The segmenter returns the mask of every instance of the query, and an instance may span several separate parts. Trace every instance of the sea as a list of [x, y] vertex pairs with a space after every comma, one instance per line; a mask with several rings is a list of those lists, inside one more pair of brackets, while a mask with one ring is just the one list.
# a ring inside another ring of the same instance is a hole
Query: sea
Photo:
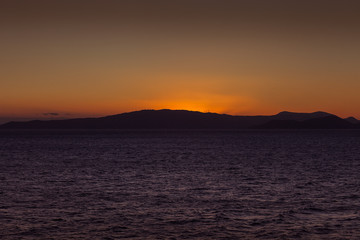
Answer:
[[106, 240], [117, 239], [360, 239], [360, 130], [206, 130], [76, 130], [1, 130], [0, 135], [0, 239], [102, 239]]

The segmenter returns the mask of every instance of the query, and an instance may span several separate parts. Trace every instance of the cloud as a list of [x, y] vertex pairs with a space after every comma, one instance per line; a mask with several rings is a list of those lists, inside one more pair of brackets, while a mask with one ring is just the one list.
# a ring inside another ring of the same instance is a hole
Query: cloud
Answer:
[[44, 116], [58, 116], [61, 114], [57, 113], [52, 112], [48, 113], [43, 113]]

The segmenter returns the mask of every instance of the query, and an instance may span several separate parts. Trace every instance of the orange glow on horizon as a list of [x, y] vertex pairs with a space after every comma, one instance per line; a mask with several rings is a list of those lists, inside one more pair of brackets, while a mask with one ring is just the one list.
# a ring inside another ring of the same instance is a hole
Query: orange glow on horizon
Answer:
[[[253, 99], [246, 97], [232, 96], [203, 93], [196, 96], [190, 96], [184, 99], [173, 94], [173, 97], [163, 97], [156, 99], [141, 100], [113, 101], [93, 102], [95, 101], [79, 102], [72, 104], [65, 102], [56, 104], [42, 103], [37, 102], [33, 103], [33, 107], [27, 107], [19, 103], [19, 105], [14, 104], [10, 107], [3, 107], [0, 117], [29, 118], [37, 119], [48, 118], [54, 119], [59, 118], [98, 117], [148, 109], [159, 110], [163, 109], [196, 111], [201, 112], [208, 112], [233, 115], [274, 115], [281, 111], [304, 112], [308, 112], [323, 111], [335, 114], [341, 117], [347, 117], [351, 116], [343, 112], [330, 109], [318, 108], [309, 110], [305, 108], [295, 108], [295, 109], [270, 106], [265, 106]], [[46, 116], [47, 113], [56, 113], [57, 115]], [[359, 118], [356, 114], [352, 116]]]

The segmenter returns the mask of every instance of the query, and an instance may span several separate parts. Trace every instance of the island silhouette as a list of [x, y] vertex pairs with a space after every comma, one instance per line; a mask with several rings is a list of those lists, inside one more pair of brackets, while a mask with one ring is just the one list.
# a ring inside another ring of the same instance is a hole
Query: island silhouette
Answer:
[[225, 114], [196, 112], [198, 111], [161, 109], [163, 110], [143, 110], [102, 117], [96, 118], [82, 118], [59, 120], [37, 120], [22, 122], [17, 122], [13, 121], [0, 125], [0, 129], [360, 129], [360, 121], [353, 117], [343, 119], [333, 114], [319, 111], [311, 113], [299, 113], [283, 111], [275, 115], [241, 116], [237, 116]]

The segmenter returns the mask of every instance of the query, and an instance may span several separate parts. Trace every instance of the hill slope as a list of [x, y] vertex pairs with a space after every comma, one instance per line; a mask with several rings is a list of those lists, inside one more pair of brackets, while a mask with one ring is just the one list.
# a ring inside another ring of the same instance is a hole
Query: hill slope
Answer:
[[264, 124], [256, 126], [253, 128], [262, 129], [350, 129], [357, 128], [359, 127], [354, 124], [350, 123], [346, 120], [340, 118], [334, 115], [332, 116], [328, 116], [310, 119], [304, 120], [305, 121], [289, 120], [272, 120]]

